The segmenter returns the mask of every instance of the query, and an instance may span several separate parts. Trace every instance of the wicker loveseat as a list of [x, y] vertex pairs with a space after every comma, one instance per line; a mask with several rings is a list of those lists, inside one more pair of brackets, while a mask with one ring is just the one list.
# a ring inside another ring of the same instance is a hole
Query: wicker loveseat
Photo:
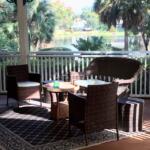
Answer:
[[142, 69], [142, 65], [138, 60], [122, 57], [100, 57], [93, 59], [89, 64], [87, 68], [86, 68], [84, 72], [74, 72], [74, 71], [70, 73], [70, 79], [72, 83], [75, 80], [92, 78], [90, 77], [95, 78], [95, 77], [101, 80], [104, 80], [112, 82], [118, 82], [119, 84], [118, 90], [117, 93], [118, 97], [121, 97], [129, 94], [129, 85], [135, 81], [138, 75]]
[[128, 93], [129, 90], [128, 89], [129, 85], [134, 82], [138, 75], [142, 69], [142, 65], [138, 60], [122, 57], [100, 57], [92, 60], [88, 66], [85, 71], [86, 76], [92, 76], [90, 75], [97, 76], [97, 78], [104, 79], [110, 81], [117, 82], [119, 83], [118, 94], [117, 92], [118, 97]]

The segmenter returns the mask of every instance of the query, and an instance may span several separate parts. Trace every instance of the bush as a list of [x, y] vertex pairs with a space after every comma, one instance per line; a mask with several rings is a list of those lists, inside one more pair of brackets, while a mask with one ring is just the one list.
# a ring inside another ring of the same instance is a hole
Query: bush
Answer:
[[64, 47], [52, 47], [50, 48], [40, 49], [40, 51], [71, 51], [71, 49]]
[[79, 38], [81, 39], [77, 40], [77, 44], [72, 44], [74, 47], [82, 51], [91, 51], [89, 50], [93, 51], [106, 50], [110, 50], [111, 48], [111, 44], [106, 41], [108, 40], [104, 39], [101, 35], [101, 37], [92, 36], [90, 37], [86, 38], [88, 39]]

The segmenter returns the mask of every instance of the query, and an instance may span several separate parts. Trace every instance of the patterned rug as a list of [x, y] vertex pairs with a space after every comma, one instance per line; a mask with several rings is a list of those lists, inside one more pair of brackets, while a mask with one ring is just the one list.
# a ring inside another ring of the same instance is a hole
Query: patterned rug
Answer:
[[[6, 150], [63, 150], [78, 149], [85, 146], [85, 142], [83, 133], [79, 130], [76, 128], [72, 128], [72, 132], [71, 136], [69, 136], [68, 129], [68, 120], [60, 120], [56, 122], [57, 121], [50, 120], [50, 113], [48, 109], [44, 108], [30, 106], [26, 106], [19, 109], [13, 109], [1, 110], [0, 115], [0, 144], [3, 148], [4, 146]], [[116, 140], [116, 133], [110, 130], [104, 130], [106, 131], [90, 134], [88, 135], [88, 139], [89, 145], [94, 145], [92, 144], [107, 142], [109, 141]], [[121, 138], [126, 136], [120, 135], [120, 136]]]

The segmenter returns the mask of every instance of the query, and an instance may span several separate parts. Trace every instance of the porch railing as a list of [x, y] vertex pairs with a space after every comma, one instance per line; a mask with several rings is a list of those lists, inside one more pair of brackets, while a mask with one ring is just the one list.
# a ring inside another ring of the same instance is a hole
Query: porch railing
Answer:
[[[99, 51], [93, 52], [60, 52], [56, 51], [58, 52], [34, 52], [30, 53], [28, 57], [28, 61], [29, 67], [31, 72], [38, 73], [40, 73], [42, 77], [42, 81], [49, 80], [69, 80], [69, 72], [71, 71], [75, 71], [82, 72], [88, 65], [91, 60], [96, 57], [101, 57], [105, 56], [114, 57], [112, 56], [119, 57], [127, 57], [136, 59], [142, 62], [143, 66], [143, 70], [140, 74], [137, 80], [130, 87], [132, 96], [145, 97], [150, 97], [150, 52], [142, 51], [141, 52], [137, 51], [119, 51], [97, 52]], [[20, 54], [18, 53], [11, 53], [8, 55], [0, 55], [0, 92], [6, 92], [5, 75], [5, 69], [7, 65], [12, 65], [19, 64], [21, 60], [20, 59]]]

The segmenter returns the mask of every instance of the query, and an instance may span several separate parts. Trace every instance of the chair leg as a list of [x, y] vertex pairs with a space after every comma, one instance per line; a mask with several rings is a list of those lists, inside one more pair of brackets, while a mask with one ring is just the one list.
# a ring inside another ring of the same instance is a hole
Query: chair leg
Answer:
[[69, 122], [68, 128], [69, 132], [69, 136], [71, 136], [71, 126]]
[[117, 142], [119, 139], [119, 134], [118, 125], [119, 127], [118, 122], [118, 104], [116, 104], [117, 108], [116, 115], [116, 131], [117, 135], [116, 133], [117, 138]]
[[116, 132], [117, 142], [119, 140], [119, 136], [118, 123], [118, 117], [117, 115], [116, 127]]
[[42, 107], [42, 94], [40, 92], [40, 107]]
[[43, 100], [42, 102], [42, 97], [40, 97], [40, 107], [42, 107], [42, 104]]
[[117, 135], [116, 133], [117, 140], [118, 142], [119, 138], [119, 131], [117, 127], [116, 130]]
[[88, 144], [87, 135], [85, 131], [84, 133], [85, 141], [86, 147]]
[[19, 100], [17, 100], [17, 103], [19, 109], [20, 103], [19, 105]]
[[8, 106], [8, 95], [7, 97], [7, 101], [6, 105]]

